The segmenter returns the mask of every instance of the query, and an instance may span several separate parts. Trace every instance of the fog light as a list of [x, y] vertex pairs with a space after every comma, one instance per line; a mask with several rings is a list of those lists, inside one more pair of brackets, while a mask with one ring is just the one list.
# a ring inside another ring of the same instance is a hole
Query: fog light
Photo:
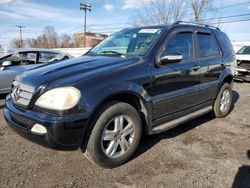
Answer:
[[32, 127], [31, 132], [38, 135], [43, 135], [47, 133], [47, 129], [43, 126], [39, 124], [36, 124]]

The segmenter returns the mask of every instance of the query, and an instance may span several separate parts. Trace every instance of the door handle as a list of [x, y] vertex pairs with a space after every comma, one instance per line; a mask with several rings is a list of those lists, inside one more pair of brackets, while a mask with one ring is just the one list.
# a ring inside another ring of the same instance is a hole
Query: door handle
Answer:
[[190, 69], [193, 71], [198, 71], [201, 67], [197, 65], [194, 66]]

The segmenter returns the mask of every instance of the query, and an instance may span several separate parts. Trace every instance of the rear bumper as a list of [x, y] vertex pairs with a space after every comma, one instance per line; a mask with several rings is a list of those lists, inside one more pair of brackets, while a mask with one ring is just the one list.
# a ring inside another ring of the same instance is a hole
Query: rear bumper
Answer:
[[[6, 102], [6, 106], [3, 111], [5, 119], [9, 126], [13, 128], [18, 134], [34, 142], [47, 147], [55, 149], [66, 150], [78, 149], [82, 143], [86, 130], [87, 130], [88, 122], [90, 114], [88, 113], [75, 114], [63, 116], [50, 115], [38, 112], [30, 111], [22, 111], [16, 108], [11, 101], [9, 97], [7, 97]], [[37, 135], [31, 132], [32, 127], [36, 124], [39, 124], [44, 126], [47, 130], [47, 133], [43, 135]]]

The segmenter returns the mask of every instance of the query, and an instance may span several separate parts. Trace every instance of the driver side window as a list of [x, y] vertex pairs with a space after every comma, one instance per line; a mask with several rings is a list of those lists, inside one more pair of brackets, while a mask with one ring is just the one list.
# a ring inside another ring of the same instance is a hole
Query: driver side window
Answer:
[[11, 56], [9, 56], [3, 60], [2, 59], [2, 63], [4, 61], [11, 61], [11, 66], [28, 65], [32, 64], [36, 64], [36, 52], [18, 52], [20, 53], [16, 53]]
[[176, 35], [171, 39], [170, 39], [165, 48], [165, 52], [167, 53], [171, 53], [176, 52], [182, 55], [183, 56], [183, 60], [190, 60], [194, 59], [194, 52], [193, 37], [193, 33], [191, 32], [182, 32], [184, 33], [179, 33]]

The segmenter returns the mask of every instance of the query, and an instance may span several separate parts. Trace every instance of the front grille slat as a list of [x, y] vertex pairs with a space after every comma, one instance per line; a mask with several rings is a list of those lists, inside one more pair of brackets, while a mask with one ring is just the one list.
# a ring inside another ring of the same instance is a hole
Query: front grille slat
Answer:
[[24, 92], [25, 91], [26, 91], [30, 93], [34, 93], [35, 88], [32, 86], [25, 84], [15, 81], [14, 80], [13, 85], [20, 85], [20, 86]]
[[33, 94], [25, 91], [21, 91], [20, 93], [20, 97], [28, 100], [32, 100], [31, 99], [33, 95]]
[[28, 106], [30, 101], [31, 100], [23, 99], [25, 98], [22, 98], [18, 99], [16, 103], [21, 105], [24, 106]]
[[11, 97], [15, 105], [23, 107], [27, 107], [29, 105], [30, 101], [31, 100], [34, 93], [35, 89], [34, 87], [14, 80], [12, 90]]

